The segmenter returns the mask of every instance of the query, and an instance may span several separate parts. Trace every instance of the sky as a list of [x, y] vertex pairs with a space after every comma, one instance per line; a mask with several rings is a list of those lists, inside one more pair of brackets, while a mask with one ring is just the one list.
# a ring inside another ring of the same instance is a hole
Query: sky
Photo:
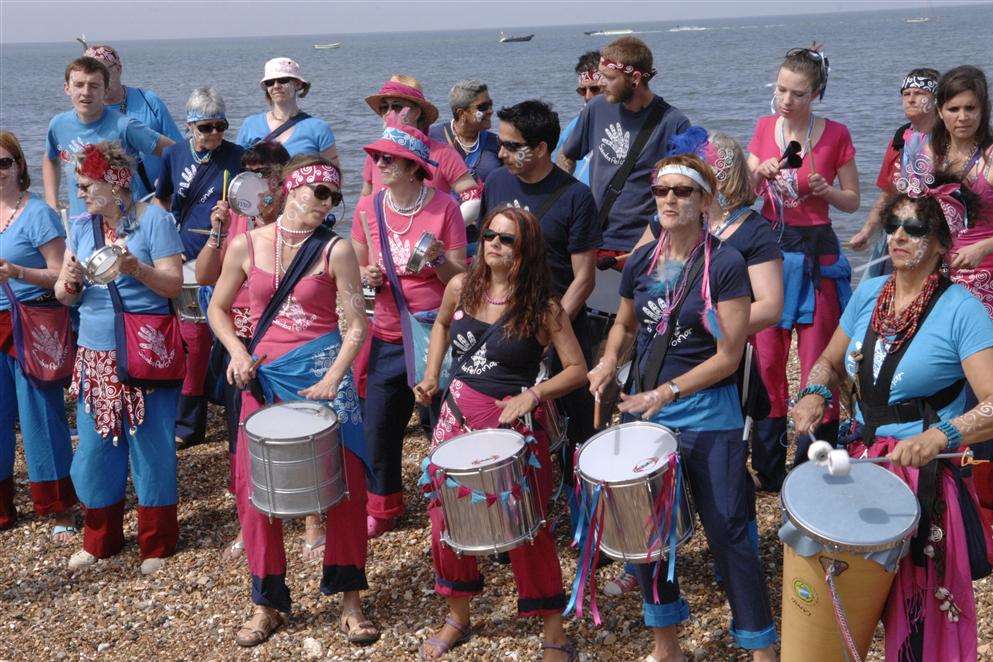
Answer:
[[270, 35], [328, 35], [388, 31], [532, 28], [550, 25], [585, 25], [598, 28], [625, 27], [635, 22], [700, 20], [721, 18], [805, 13], [906, 9], [919, 15], [928, 3], [935, 11], [943, 4], [969, 4], [977, 0], [926, 3], [919, 0], [718, 0], [640, 2], [613, 0], [490, 0], [483, 2], [469, 0], [417, 2], [413, 0], [326, 1], [272, 0], [203, 1], [83, 0], [0, 0], [0, 44], [27, 42], [65, 42], [84, 32], [91, 41], [143, 39], [227, 37]]

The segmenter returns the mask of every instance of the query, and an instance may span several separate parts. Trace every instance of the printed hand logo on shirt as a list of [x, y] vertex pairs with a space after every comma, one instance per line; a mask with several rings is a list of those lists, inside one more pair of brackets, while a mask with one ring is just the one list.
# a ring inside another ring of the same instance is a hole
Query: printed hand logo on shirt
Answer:
[[412, 249], [410, 243], [390, 232], [388, 235], [388, 240], [394, 264], [396, 267], [398, 275], [408, 275], [412, 272], [407, 271], [407, 264], [412, 254]]
[[508, 203], [508, 206], [512, 206], [516, 208], [521, 210], [530, 211], [528, 204], [522, 205], [519, 200], [515, 199], [511, 202], [513, 203]]
[[601, 140], [602, 144], [598, 147], [601, 155], [614, 165], [621, 165], [627, 156], [630, 148], [630, 132], [624, 130], [620, 122], [608, 126], [605, 131], [605, 136]]
[[190, 164], [184, 168], [180, 174], [180, 181], [177, 190], [177, 195], [180, 197], [185, 197], [185, 193], [188, 189], [196, 174], [197, 168], [197, 164]]
[[300, 304], [291, 293], [282, 306], [276, 317], [272, 323], [279, 327], [292, 332], [298, 333], [310, 327], [313, 322], [317, 319], [316, 315], [306, 312]]
[[642, 308], [643, 318], [643, 324], [650, 329], [656, 328], [659, 324], [668, 313], [668, 305], [664, 299], [649, 300]]

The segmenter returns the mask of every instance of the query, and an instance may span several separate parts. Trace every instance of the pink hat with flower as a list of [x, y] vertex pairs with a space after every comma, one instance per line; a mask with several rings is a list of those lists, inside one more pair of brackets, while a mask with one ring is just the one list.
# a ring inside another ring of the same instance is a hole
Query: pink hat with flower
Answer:
[[300, 81], [303, 86], [298, 94], [301, 98], [306, 96], [311, 86], [309, 82], [301, 76], [299, 64], [290, 58], [282, 57], [277, 57], [266, 62], [264, 69], [264, 74], [259, 84], [262, 89], [266, 89], [265, 82], [271, 80], [282, 78], [292, 78]]

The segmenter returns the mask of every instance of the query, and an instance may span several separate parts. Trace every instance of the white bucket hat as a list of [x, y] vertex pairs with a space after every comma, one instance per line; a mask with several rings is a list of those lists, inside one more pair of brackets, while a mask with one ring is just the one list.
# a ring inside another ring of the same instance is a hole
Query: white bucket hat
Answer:
[[277, 57], [266, 62], [264, 69], [264, 74], [259, 84], [262, 89], [266, 89], [265, 82], [269, 80], [284, 78], [293, 78], [300, 81], [303, 85], [299, 93], [301, 98], [306, 96], [312, 84], [301, 76], [299, 64], [290, 58], [282, 57]]

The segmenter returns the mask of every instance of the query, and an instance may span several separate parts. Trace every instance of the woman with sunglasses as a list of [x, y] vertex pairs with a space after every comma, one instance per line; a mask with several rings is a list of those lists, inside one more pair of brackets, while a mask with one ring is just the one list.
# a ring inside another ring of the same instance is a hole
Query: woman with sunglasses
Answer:
[[[179, 295], [182, 285], [182, 244], [173, 216], [156, 205], [132, 202], [132, 161], [116, 141], [88, 145], [77, 158], [76, 183], [88, 212], [71, 220], [62, 270], [54, 290], [62, 304], [79, 307], [79, 320], [75, 366], [69, 394], [76, 402], [76, 425], [80, 440], [70, 468], [75, 490], [85, 508], [83, 547], [68, 560], [72, 572], [117, 554], [124, 545], [123, 518], [129, 472], [137, 498], [137, 539], [143, 575], [159, 571], [178, 543], [176, 451], [174, 436], [180, 387], [169, 386], [146, 387], [122, 383], [118, 376], [118, 346], [113, 296], [119, 296], [123, 311], [167, 316], [171, 311], [169, 301]], [[83, 266], [100, 244], [121, 246], [127, 251], [115, 260], [119, 274], [113, 281], [114, 289], [85, 279]], [[168, 369], [184, 358], [181, 345], [170, 343], [163, 331], [140, 330], [144, 362]]]
[[14, 505], [15, 419], [19, 421], [35, 513], [40, 516], [52, 515], [51, 538], [58, 543], [66, 543], [78, 533], [71, 510], [77, 501], [69, 475], [72, 454], [62, 388], [58, 386], [40, 387], [31, 382], [18, 363], [14, 346], [10, 291], [19, 302], [38, 302], [53, 299], [52, 289], [62, 266], [65, 233], [58, 214], [39, 197], [28, 192], [30, 181], [27, 164], [19, 142], [12, 133], [3, 130], [0, 134], [0, 530], [11, 528], [16, 523], [17, 513]]
[[[514, 207], [504, 207], [488, 213], [482, 224], [479, 256], [468, 273], [450, 279], [432, 332], [425, 379], [414, 388], [419, 402], [426, 405], [439, 393], [439, 378], [444, 354], [451, 348], [453, 359], [453, 379], [432, 440], [435, 445], [468, 431], [510, 425], [523, 434], [534, 434], [537, 441], [536, 452], [541, 467], [536, 471], [541, 505], [546, 508], [551, 494], [551, 461], [547, 436], [541, 428], [528, 429], [521, 418], [536, 410], [543, 400], [552, 400], [573, 391], [584, 383], [585, 361], [569, 317], [550, 290], [550, 278], [540, 224], [531, 213]], [[553, 538], [545, 525], [532, 542], [508, 551], [518, 593], [518, 616], [540, 616], [544, 622], [543, 652], [545, 660], [574, 660], [579, 658], [563, 631], [562, 610], [565, 604], [561, 571]], [[422, 659], [438, 659], [470, 636], [470, 599], [481, 592], [483, 583], [475, 557], [459, 555], [440, 540], [445, 520], [440, 502], [429, 505], [436, 592], [447, 599], [448, 612], [443, 627], [422, 646]], [[562, 363], [563, 369], [550, 379], [534, 386], [545, 349], [552, 344]], [[503, 328], [492, 332], [474, 352], [472, 338], [479, 338], [498, 322]]]
[[[339, 420], [348, 496], [325, 512], [329, 536], [323, 551], [323, 574], [320, 589], [325, 595], [343, 593], [340, 629], [351, 643], [368, 644], [379, 638], [379, 631], [363, 616], [360, 591], [368, 588], [365, 571], [367, 542], [362, 525], [366, 518], [365, 447], [360, 408], [350, 368], [367, 330], [357, 262], [351, 246], [323, 225], [342, 183], [337, 167], [316, 155], [298, 155], [282, 169], [283, 210], [274, 222], [233, 237], [225, 254], [223, 268], [207, 311], [210, 323], [231, 357], [226, 380], [244, 390], [254, 378], [259, 388], [243, 391], [241, 422], [265, 405], [279, 401], [318, 400], [332, 406]], [[245, 438], [236, 447], [236, 498], [251, 578], [253, 615], [236, 634], [237, 645], [250, 648], [266, 641], [285, 622], [292, 605], [286, 579], [286, 561], [281, 520], [269, 517], [251, 505], [252, 461]], [[310, 240], [322, 247], [280, 306], [250, 355], [237, 331], [232, 307], [239, 292], [247, 283], [253, 335], [260, 334], [259, 320], [268, 316], [270, 304], [299, 251]], [[348, 332], [343, 339], [338, 329], [337, 301], [342, 305]]]
[[446, 142], [457, 150], [477, 182], [484, 182], [489, 173], [502, 165], [498, 155], [499, 147], [497, 136], [489, 130], [494, 109], [487, 85], [477, 80], [461, 80], [452, 87], [449, 96], [449, 102], [452, 112], [452, 119], [448, 122], [441, 122], [431, 125], [427, 135], [432, 139]]
[[[980, 303], [966, 288], [948, 281], [940, 267], [954, 241], [948, 229], [976, 212], [976, 196], [945, 174], [929, 184], [919, 181], [914, 196], [898, 194], [881, 211], [894, 273], [864, 281], [854, 293], [828, 346], [815, 364], [791, 414], [798, 435], [814, 432], [837, 386], [854, 379], [856, 403], [849, 453], [853, 456], [889, 457], [883, 465], [905, 481], [922, 503], [920, 534], [911, 539], [911, 552], [900, 561], [884, 615], [886, 660], [977, 660], [977, 614], [972, 582], [989, 574], [993, 543], [978, 514], [975, 491], [956, 460], [934, 460], [937, 453], [962, 451], [993, 436], [993, 325]], [[979, 403], [967, 411], [969, 387]]]
[[[393, 529], [404, 511], [401, 467], [403, 439], [414, 405], [414, 375], [408, 375], [408, 365], [414, 366], [419, 357], [406, 356], [397, 299], [401, 296], [411, 314], [438, 310], [446, 283], [454, 276], [465, 271], [466, 255], [465, 226], [454, 199], [427, 185], [433, 177], [427, 137], [412, 126], [388, 126], [380, 139], [365, 147], [385, 188], [376, 194], [363, 196], [356, 206], [350, 236], [361, 267], [364, 282], [377, 289], [369, 348], [365, 395], [365, 417], [372, 468], [369, 490], [367, 531], [370, 539]], [[436, 237], [416, 270], [407, 268], [415, 247], [425, 232]], [[401, 292], [393, 292], [383, 255], [382, 245], [387, 245]]]
[[[177, 222], [184, 248], [184, 261], [194, 261], [207, 241], [211, 223], [211, 209], [224, 196], [223, 189], [226, 179], [240, 172], [243, 148], [224, 139], [228, 124], [225, 113], [225, 102], [213, 87], [199, 87], [192, 92], [186, 104], [186, 122], [190, 140], [168, 147], [163, 156], [162, 171], [156, 186], [157, 203], [171, 211]], [[204, 442], [206, 433], [207, 400], [203, 394], [212, 336], [207, 323], [181, 320], [181, 329], [188, 353], [187, 370], [176, 420], [176, 444], [181, 448]]]
[[[260, 142], [245, 151], [241, 161], [242, 169], [260, 175], [268, 184], [268, 192], [263, 196], [258, 216], [247, 217], [232, 210], [228, 201], [219, 199], [211, 212], [211, 233], [196, 259], [196, 278], [200, 285], [213, 286], [220, 275], [224, 257], [233, 238], [275, 221], [282, 208], [282, 181], [280, 175], [282, 168], [291, 158], [279, 142]], [[212, 385], [214, 402], [224, 405], [227, 424], [230, 464], [229, 490], [233, 495], [235, 483], [234, 470], [241, 407], [241, 391], [227, 382], [224, 373], [229, 357], [222, 343], [215, 339], [211, 350], [209, 378], [215, 381]], [[246, 347], [251, 340], [253, 329], [247, 283], [238, 291], [231, 308], [236, 334]], [[245, 550], [240, 529], [237, 537], [225, 546], [222, 556], [226, 561], [236, 558]], [[305, 541], [305, 551], [316, 551], [317, 543], [323, 543], [323, 528], [318, 519], [314, 524], [317, 528], [306, 532], [313, 535]]]
[[[755, 342], [761, 377], [770, 398], [771, 414], [756, 424], [754, 449], [768, 469], [761, 487], [778, 492], [786, 473], [786, 414], [788, 394], [787, 369], [792, 338], [795, 330], [801, 371], [801, 386], [806, 383], [808, 372], [830, 339], [850, 292], [850, 267], [842, 252], [830, 218], [831, 208], [850, 214], [858, 210], [860, 198], [854, 146], [845, 125], [813, 114], [814, 100], [823, 98], [829, 74], [828, 58], [817, 46], [789, 50], [779, 69], [773, 95], [773, 115], [760, 117], [748, 148], [753, 185], [764, 198], [762, 214], [779, 234], [783, 252], [784, 292], [789, 293], [778, 325], [758, 332]], [[836, 397], [816, 435], [829, 441], [837, 439], [838, 408]], [[806, 460], [809, 440], [798, 438], [794, 466]], [[800, 152], [790, 160], [782, 159], [788, 145], [795, 140]]]
[[[750, 305], [748, 271], [739, 251], [721, 244], [707, 231], [706, 218], [719, 185], [710, 167], [696, 155], [684, 154], [663, 159], [657, 164], [652, 181], [662, 231], [658, 240], [636, 249], [625, 264], [620, 291], [621, 302], [600, 363], [589, 372], [590, 390], [596, 397], [616, 378], [618, 355], [634, 340], [635, 350], [629, 381], [618, 407], [628, 420], [638, 416], [678, 431], [680, 462], [731, 607], [732, 635], [739, 646], [751, 650], [755, 660], [772, 660], [777, 637], [762, 566], [748, 534], [747, 444], [742, 438], [743, 419], [735, 378], [747, 334]], [[647, 661], [682, 659], [676, 626], [689, 618], [689, 607], [681, 597], [677, 578], [652, 563], [633, 567], [643, 595], [645, 625], [653, 629], [654, 647]], [[668, 344], [660, 365], [653, 358]], [[678, 306], [678, 319], [668, 319], [674, 306]]]
[[339, 157], [333, 132], [328, 122], [300, 110], [297, 99], [306, 97], [311, 87], [311, 83], [302, 77], [299, 64], [290, 58], [279, 57], [266, 61], [263, 77], [259, 83], [271, 110], [246, 117], [238, 131], [236, 142], [246, 148], [260, 141], [279, 141], [292, 157], [302, 154], [317, 154], [340, 168]]

